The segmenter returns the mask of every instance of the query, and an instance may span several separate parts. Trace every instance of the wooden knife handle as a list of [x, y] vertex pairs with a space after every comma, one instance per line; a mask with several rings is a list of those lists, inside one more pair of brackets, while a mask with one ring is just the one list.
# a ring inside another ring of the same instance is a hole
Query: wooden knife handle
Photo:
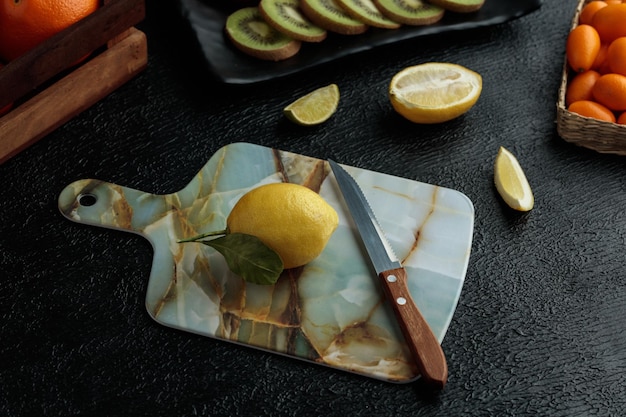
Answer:
[[408, 291], [406, 271], [402, 268], [382, 272], [379, 276], [386, 295], [398, 320], [400, 327], [410, 351], [425, 382], [438, 389], [442, 389], [446, 385], [448, 373], [446, 359], [440, 344], [414, 302]]

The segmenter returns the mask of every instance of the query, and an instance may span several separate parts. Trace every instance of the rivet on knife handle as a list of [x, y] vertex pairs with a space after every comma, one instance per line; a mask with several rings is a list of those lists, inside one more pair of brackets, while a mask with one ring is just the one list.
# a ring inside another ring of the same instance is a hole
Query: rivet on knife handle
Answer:
[[380, 273], [383, 288], [395, 314], [408, 347], [417, 364], [422, 377], [429, 385], [441, 389], [446, 385], [448, 373], [446, 359], [437, 339], [432, 332], [410, 295], [406, 281], [406, 271], [402, 268], [385, 271]]

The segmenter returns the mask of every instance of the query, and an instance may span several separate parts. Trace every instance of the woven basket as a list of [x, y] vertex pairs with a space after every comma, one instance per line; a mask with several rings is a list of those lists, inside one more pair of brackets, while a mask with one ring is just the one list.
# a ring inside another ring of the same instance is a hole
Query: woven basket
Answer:
[[[565, 141], [603, 153], [626, 155], [626, 125], [622, 125], [594, 119], [578, 115], [567, 110], [565, 104], [565, 96], [568, 80], [572, 77], [565, 59], [557, 106], [557, 132]], [[580, 13], [582, 8], [592, 0], [581, 0], [578, 6], [572, 22], [571, 30], [577, 26]]]

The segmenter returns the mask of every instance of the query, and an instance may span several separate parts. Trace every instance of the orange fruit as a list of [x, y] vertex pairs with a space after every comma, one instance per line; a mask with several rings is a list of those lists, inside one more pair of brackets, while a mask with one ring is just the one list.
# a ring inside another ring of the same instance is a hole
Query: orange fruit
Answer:
[[613, 41], [609, 46], [607, 50], [607, 57], [606, 57], [610, 69], [613, 73], [617, 73], [622, 75], [626, 75], [626, 37], [620, 37]]
[[600, 73], [611, 72], [608, 68], [608, 64], [606, 60], [608, 49], [608, 44], [602, 43], [599, 50], [598, 54], [593, 64], [592, 65], [592, 69], [599, 71]]
[[604, 1], [608, 4], [621, 4], [622, 2], [622, 0], [606, 0]]
[[[0, 108], [0, 116], [4, 115], [5, 114], [12, 108], [13, 104], [14, 103], [10, 103]], [[0, 64], [0, 68], [1, 70], [4, 65], [1, 62]]]
[[623, 4], [609, 4], [605, 7], [598, 10], [593, 17], [591, 25], [597, 30], [602, 42], [609, 43], [618, 38], [626, 35], [626, 4], [622, 3]]
[[578, 74], [569, 82], [567, 87], [565, 101], [568, 106], [575, 101], [586, 100], [593, 100], [592, 90], [596, 81], [600, 78], [601, 74], [594, 70], [591, 70]]
[[589, 25], [580, 25], [570, 31], [567, 39], [566, 48], [566, 54], [568, 62], [572, 69], [577, 72], [583, 72], [590, 69], [595, 61], [600, 50], [601, 43], [599, 35], [595, 28]]
[[95, 11], [99, 6], [100, 0], [0, 0], [0, 57], [7, 61], [13, 60], [52, 36]]
[[604, 106], [596, 102], [587, 100], [582, 100], [572, 103], [568, 108], [568, 110], [579, 115], [605, 121], [612, 122], [614, 123], [616, 120], [614, 113], [610, 110]]
[[10, 111], [12, 107], [12, 103], [10, 103], [4, 106], [5, 107], [0, 108], [0, 116], [2, 116]]
[[623, 112], [617, 119], [617, 123], [620, 124], [626, 125], [626, 112]]
[[607, 1], [593, 1], [584, 6], [579, 16], [579, 24], [591, 24], [593, 17], [598, 10], [606, 6], [607, 6]]
[[613, 111], [622, 111], [626, 110], [626, 76], [612, 73], [603, 75], [597, 80], [592, 90], [594, 100]]

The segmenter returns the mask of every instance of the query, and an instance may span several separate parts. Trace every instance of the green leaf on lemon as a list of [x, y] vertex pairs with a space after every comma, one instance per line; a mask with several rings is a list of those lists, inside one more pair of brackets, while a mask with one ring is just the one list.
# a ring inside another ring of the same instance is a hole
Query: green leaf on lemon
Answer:
[[283, 262], [276, 252], [264, 244], [261, 240], [254, 236], [248, 234], [238, 233], [230, 233], [221, 237], [209, 240], [202, 240], [200, 242], [218, 251], [224, 258], [230, 270], [241, 277], [246, 281], [254, 284], [269, 285], [274, 284], [278, 279], [283, 270]]

